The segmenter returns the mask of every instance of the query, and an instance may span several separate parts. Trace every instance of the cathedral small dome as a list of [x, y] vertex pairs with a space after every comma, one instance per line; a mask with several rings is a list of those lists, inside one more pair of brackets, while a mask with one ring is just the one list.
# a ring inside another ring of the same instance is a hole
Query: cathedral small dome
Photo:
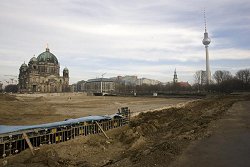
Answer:
[[29, 62], [29, 64], [32, 63], [36, 63], [37, 62], [37, 58], [36, 57], [32, 57]]
[[20, 70], [25, 71], [27, 70], [28, 66], [25, 62], [21, 65]]
[[23, 63], [21, 66], [21, 68], [28, 67], [26, 63]]
[[46, 51], [42, 53], [37, 57], [37, 61], [40, 62], [46, 62], [51, 63], [58, 64], [58, 61], [55, 55], [50, 52], [48, 48], [46, 48]]
[[62, 70], [65, 71], [69, 71], [67, 67], [66, 67]]

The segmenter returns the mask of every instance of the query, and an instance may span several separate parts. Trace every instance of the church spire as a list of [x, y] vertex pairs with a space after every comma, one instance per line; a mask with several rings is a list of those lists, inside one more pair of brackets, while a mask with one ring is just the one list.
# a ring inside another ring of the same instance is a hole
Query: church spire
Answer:
[[173, 83], [177, 83], [178, 81], [176, 70], [176, 67], [174, 73]]

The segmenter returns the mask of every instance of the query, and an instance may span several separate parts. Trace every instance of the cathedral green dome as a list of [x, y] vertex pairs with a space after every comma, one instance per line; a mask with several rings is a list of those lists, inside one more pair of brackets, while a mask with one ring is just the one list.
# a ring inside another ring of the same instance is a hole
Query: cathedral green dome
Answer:
[[40, 63], [41, 62], [46, 62], [51, 63], [58, 64], [58, 61], [55, 55], [50, 52], [48, 48], [46, 48], [46, 51], [42, 53], [37, 57], [37, 61]]

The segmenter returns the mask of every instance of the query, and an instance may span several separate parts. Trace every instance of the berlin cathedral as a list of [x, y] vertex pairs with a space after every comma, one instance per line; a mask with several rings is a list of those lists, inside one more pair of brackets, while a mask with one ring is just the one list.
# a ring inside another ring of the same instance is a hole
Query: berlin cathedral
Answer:
[[66, 68], [63, 69], [63, 76], [60, 76], [60, 65], [55, 55], [51, 53], [48, 47], [47, 47], [45, 52], [41, 53], [37, 58], [35, 57], [31, 58], [28, 64], [28, 65], [24, 63], [22, 64], [19, 70], [19, 79], [18, 77], [19, 82], [18, 87], [19, 85], [19, 92], [24, 93], [31, 92], [52, 93], [61, 92], [65, 92], [69, 91], [69, 70]]

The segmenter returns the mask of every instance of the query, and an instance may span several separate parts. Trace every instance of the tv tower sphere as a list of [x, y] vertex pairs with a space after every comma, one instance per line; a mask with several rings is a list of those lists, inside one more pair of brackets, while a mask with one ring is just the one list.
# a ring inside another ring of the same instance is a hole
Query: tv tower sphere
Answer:
[[203, 38], [202, 43], [205, 45], [209, 45], [211, 41], [212, 40], [208, 37], [208, 33], [206, 31], [204, 34], [204, 40]]

